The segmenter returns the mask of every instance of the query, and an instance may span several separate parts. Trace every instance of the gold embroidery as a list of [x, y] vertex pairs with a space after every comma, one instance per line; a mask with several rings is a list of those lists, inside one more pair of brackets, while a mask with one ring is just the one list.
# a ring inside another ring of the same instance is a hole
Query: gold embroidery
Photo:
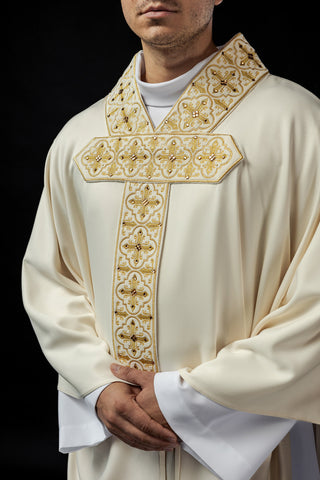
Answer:
[[241, 34], [238, 34], [210, 61], [194, 79], [163, 121], [155, 130], [142, 101], [136, 84], [134, 72], [136, 63], [136, 56], [115, 87], [107, 98], [106, 105], [106, 116], [108, 128], [111, 135], [124, 135], [157, 132], [175, 134], [183, 132], [211, 132], [250, 90], [257, 82], [265, 76], [268, 72], [253, 49]]
[[113, 295], [113, 341], [115, 358], [122, 363], [132, 367], [152, 371], [158, 371], [155, 324], [156, 312], [156, 300], [155, 296], [157, 276], [164, 224], [166, 214], [169, 184], [129, 183], [125, 185], [118, 237], [114, 276]]
[[107, 97], [106, 104], [106, 116], [108, 129], [111, 135], [137, 134], [141, 133], [152, 132], [152, 124], [142, 102], [135, 80], [135, 57], [114, 88]]
[[170, 183], [216, 183], [221, 181], [232, 168], [243, 158], [231, 135], [211, 134], [216, 127], [242, 99], [268, 72], [254, 51], [242, 35], [238, 34], [211, 60], [193, 80], [160, 125], [154, 129], [137, 87], [135, 78], [136, 56], [106, 99], [106, 117], [108, 136], [94, 139], [74, 158], [83, 177], [87, 182], [104, 181], [121, 181], [125, 182], [116, 249], [113, 282], [113, 313], [112, 320], [114, 357], [122, 363], [136, 368], [154, 371], [158, 370], [156, 331], [156, 291], [160, 256]]
[[126, 180], [146, 182], [162, 182], [179, 183], [206, 182], [217, 183], [242, 159], [242, 155], [237, 148], [231, 136], [227, 135], [173, 135], [158, 134], [157, 136], [149, 135], [140, 135], [139, 137], [125, 136], [120, 139], [114, 137], [104, 138], [95, 138], [76, 156], [75, 160], [82, 174], [86, 181], [103, 181]]

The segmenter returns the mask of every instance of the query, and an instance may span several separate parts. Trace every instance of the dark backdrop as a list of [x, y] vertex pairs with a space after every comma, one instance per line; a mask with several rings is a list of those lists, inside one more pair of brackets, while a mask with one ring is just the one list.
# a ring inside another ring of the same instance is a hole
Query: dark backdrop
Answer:
[[[3, 220], [1, 237], [3, 244], [1, 259], [3, 272], [2, 305], [3, 339], [1, 343], [2, 361], [2, 467], [9, 468], [8, 479], [17, 479], [28, 473], [32, 479], [66, 479], [66, 456], [57, 453], [58, 437], [56, 406], [56, 374], [44, 359], [22, 306], [20, 290], [20, 267], [23, 254], [28, 240], [42, 187], [45, 156], [53, 139], [68, 119], [105, 95], [109, 91], [140, 45], [123, 20], [119, 0], [106, 0], [104, 4], [95, 2], [63, 3], [55, 2], [15, 4], [2, 8], [2, 80], [4, 86], [2, 90], [3, 119], [2, 124], [2, 168], [1, 183]], [[302, 3], [285, 0], [279, 2], [227, 0], [215, 10], [214, 37], [216, 44], [222, 44], [240, 30], [254, 46], [262, 60], [274, 74], [288, 78], [319, 95], [319, 56], [315, 6], [301, 7]]]

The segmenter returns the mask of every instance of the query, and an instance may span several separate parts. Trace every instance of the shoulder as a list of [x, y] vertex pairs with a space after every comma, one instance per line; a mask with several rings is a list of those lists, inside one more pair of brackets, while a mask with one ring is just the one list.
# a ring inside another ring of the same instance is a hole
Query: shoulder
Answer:
[[47, 158], [46, 165], [50, 164], [50, 171], [56, 170], [63, 174], [63, 172], [72, 171], [73, 167], [73, 158], [91, 141], [93, 137], [102, 137], [107, 135], [107, 128], [105, 118], [105, 98], [103, 98], [93, 104], [84, 110], [72, 117], [64, 126], [57, 135], [52, 144]]
[[320, 171], [319, 153], [320, 149], [320, 100], [314, 95], [299, 84], [277, 76], [270, 75], [257, 91], [257, 104], [263, 105], [264, 117], [261, 123], [261, 137], [265, 137], [265, 143], [271, 142], [273, 146], [273, 154], [281, 164], [284, 172], [290, 173], [296, 179], [308, 178], [319, 179]]
[[275, 175], [279, 175], [280, 170], [285, 173], [289, 171], [297, 177], [304, 171], [303, 175], [314, 176], [320, 174], [319, 152], [320, 148], [320, 102], [317, 97], [296, 83], [273, 75], [268, 74], [265, 78], [261, 80], [239, 104], [219, 128], [233, 136], [239, 148], [247, 160], [247, 165], [255, 166], [262, 176], [268, 174], [273, 169]]
[[320, 108], [320, 102], [318, 98], [310, 92], [301, 86], [293, 82], [283, 78], [268, 74], [265, 78], [260, 81], [243, 100], [238, 105], [230, 117], [230, 122], [233, 128], [251, 142], [255, 139], [260, 144], [262, 139], [270, 141], [271, 138], [273, 144], [295, 141], [299, 141], [304, 142], [308, 139], [319, 140]]
[[283, 148], [290, 148], [296, 152], [307, 152], [312, 148], [319, 152], [320, 132], [319, 128], [320, 122], [320, 100], [310, 92], [301, 86], [291, 81], [278, 77], [270, 75], [266, 80], [257, 90], [256, 95], [256, 106], [260, 109], [255, 113], [260, 114], [263, 118], [261, 125], [266, 133], [276, 144], [280, 142]]
[[90, 141], [94, 137], [102, 137], [107, 135], [107, 128], [105, 118], [105, 98], [103, 98], [93, 104], [84, 110], [72, 117], [63, 127], [57, 135], [52, 144], [48, 153], [45, 165], [45, 172], [54, 182], [66, 181], [74, 175], [74, 158]]
[[306, 115], [320, 115], [320, 100], [313, 94], [300, 85], [287, 79], [270, 74], [265, 79], [261, 81], [253, 91], [253, 99], [257, 108], [262, 106], [266, 116], [278, 117], [278, 119], [284, 118], [289, 119], [289, 117], [298, 119]]
[[58, 134], [54, 142], [60, 145], [71, 144], [76, 145], [90, 140], [94, 136], [101, 136], [106, 135], [105, 108], [105, 98], [99, 100], [84, 110], [72, 117], [64, 126]]
[[261, 144], [261, 138], [268, 139], [272, 138], [275, 143], [286, 138], [290, 140], [295, 133], [297, 136], [303, 136], [306, 129], [313, 132], [314, 136], [319, 138], [320, 110], [320, 100], [310, 92], [298, 84], [286, 79], [270, 74], [268, 74], [255, 85], [247, 95], [238, 104], [224, 123], [223, 127], [230, 128], [230, 132], [234, 131], [235, 135], [239, 134], [248, 140], [253, 141], [256, 139]]

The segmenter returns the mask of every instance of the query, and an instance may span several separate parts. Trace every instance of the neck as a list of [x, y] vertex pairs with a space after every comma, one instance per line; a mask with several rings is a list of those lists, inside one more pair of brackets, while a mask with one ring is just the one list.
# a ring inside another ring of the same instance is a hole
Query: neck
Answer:
[[192, 68], [198, 63], [212, 54], [217, 48], [212, 39], [211, 32], [209, 36], [203, 38], [194, 45], [190, 45], [179, 47], [160, 47], [142, 42], [144, 56], [145, 68], [141, 73], [141, 80], [148, 83], [159, 83], [171, 80], [185, 73]]

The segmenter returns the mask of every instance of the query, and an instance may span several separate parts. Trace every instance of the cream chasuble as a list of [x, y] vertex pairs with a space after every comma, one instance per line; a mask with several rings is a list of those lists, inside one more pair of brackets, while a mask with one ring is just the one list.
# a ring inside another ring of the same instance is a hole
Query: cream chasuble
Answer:
[[[320, 423], [319, 384], [319, 309], [319, 201], [320, 197], [319, 148], [319, 106], [317, 99], [297, 85], [271, 75], [240, 33], [232, 39], [196, 76], [159, 127], [154, 129], [139, 93], [134, 76], [135, 58], [106, 99], [97, 103], [70, 121], [55, 140], [47, 159], [45, 188], [24, 263], [23, 292], [25, 305], [47, 358], [59, 373], [59, 388], [67, 394], [80, 397], [115, 379], [108, 368], [114, 359], [126, 365], [154, 371], [177, 370], [192, 387], [217, 403], [236, 410]], [[157, 478], [158, 454], [136, 451], [114, 438], [96, 447], [79, 452], [71, 458], [70, 468], [82, 472], [78, 478], [107, 480], [114, 478]], [[183, 451], [180, 478], [204, 480], [215, 477]], [[287, 459], [281, 463], [278, 456], [266, 472], [255, 478], [278, 479]]]

